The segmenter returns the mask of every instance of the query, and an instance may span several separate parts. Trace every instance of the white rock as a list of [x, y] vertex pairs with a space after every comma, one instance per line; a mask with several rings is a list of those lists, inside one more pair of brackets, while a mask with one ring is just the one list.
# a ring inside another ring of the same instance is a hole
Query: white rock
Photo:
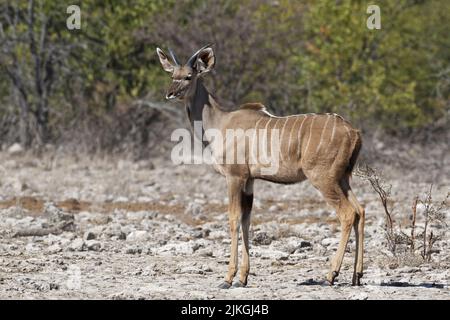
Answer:
[[141, 230], [138, 230], [131, 232], [126, 238], [127, 241], [143, 241], [147, 240], [149, 236], [147, 232], [148, 231]]
[[338, 239], [332, 238], [326, 238], [321, 241], [322, 246], [326, 246], [325, 247], [338, 245], [339, 241]]
[[194, 202], [190, 202], [185, 210], [185, 214], [196, 215], [198, 215], [202, 213], [203, 209], [202, 205], [199, 204]]
[[37, 245], [34, 243], [28, 243], [25, 248], [26, 251], [32, 253], [41, 251], [41, 248]]
[[125, 160], [119, 160], [117, 164], [117, 169], [120, 170], [127, 170], [132, 168], [133, 163], [131, 161]]
[[190, 266], [186, 267], [184, 267], [178, 272], [183, 274], [185, 273], [190, 274], [202, 274], [206, 273], [202, 270], [196, 267]]
[[193, 243], [189, 242], [184, 242], [180, 243], [170, 243], [163, 246], [157, 249], [157, 253], [164, 255], [190, 255], [194, 253]]
[[115, 199], [114, 200], [115, 203], [126, 202], [130, 201], [129, 200], [129, 198], [124, 196], [120, 196]]
[[228, 232], [221, 230], [214, 230], [210, 232], [208, 238], [211, 239], [216, 240], [218, 239], [229, 238], [229, 236]]
[[273, 205], [269, 207], [268, 211], [271, 212], [277, 212], [279, 211], [279, 207], [277, 205]]
[[88, 240], [87, 242], [86, 240], [86, 245], [88, 249], [88, 250], [93, 251], [100, 251], [100, 250], [102, 246], [100, 242], [95, 240]]
[[13, 143], [8, 149], [8, 153], [11, 155], [17, 155], [23, 152], [24, 150], [22, 146], [18, 143]]
[[48, 245], [51, 245], [56, 244], [61, 242], [61, 237], [56, 235], [50, 234], [44, 239], [44, 241], [43, 242]]
[[145, 211], [139, 211], [135, 212], [127, 212], [126, 217], [128, 220], [135, 221], [140, 221], [146, 218], [147, 216], [147, 212]]
[[368, 298], [368, 294], [365, 292], [358, 292], [360, 293], [356, 293], [350, 296], [349, 299], [354, 300], [367, 300]]
[[50, 253], [57, 253], [62, 251], [61, 245], [60, 247], [58, 244], [55, 244], [47, 248], [47, 251]]
[[85, 244], [83, 240], [84, 239], [79, 238], [75, 238], [77, 239], [73, 240], [69, 247], [69, 249], [73, 250], [74, 251], [83, 251], [85, 248]]
[[26, 217], [25, 217], [21, 219], [17, 220], [17, 224], [19, 224], [24, 226], [28, 226], [36, 219], [33, 217], [28, 216]]
[[154, 199], [153, 198], [146, 196], [139, 196], [137, 199], [138, 202], [150, 202]]
[[254, 249], [254, 253], [258, 255], [259, 253], [260, 255], [260, 257], [264, 259], [268, 259], [283, 260], [288, 258], [289, 256], [289, 254], [285, 252], [277, 250], [269, 249], [265, 249], [262, 247], [255, 247]]

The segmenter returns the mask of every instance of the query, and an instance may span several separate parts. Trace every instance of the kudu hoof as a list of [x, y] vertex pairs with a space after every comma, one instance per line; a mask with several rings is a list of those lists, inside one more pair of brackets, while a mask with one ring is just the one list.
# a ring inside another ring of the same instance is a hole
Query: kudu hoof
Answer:
[[238, 282], [234, 282], [232, 286], [232, 288], [241, 288], [246, 287], [246, 284], [245, 284], [240, 281], [236, 281]]
[[227, 282], [224, 282], [220, 284], [219, 287], [221, 289], [229, 289], [231, 286], [231, 284]]
[[336, 278], [338, 277], [339, 273], [337, 271], [333, 271], [333, 272], [328, 274], [327, 279], [327, 280], [329, 283], [331, 287], [333, 285]]
[[363, 274], [364, 273], [355, 273], [352, 280], [352, 285], [355, 286], [360, 286], [361, 284], [360, 279], [362, 278]]

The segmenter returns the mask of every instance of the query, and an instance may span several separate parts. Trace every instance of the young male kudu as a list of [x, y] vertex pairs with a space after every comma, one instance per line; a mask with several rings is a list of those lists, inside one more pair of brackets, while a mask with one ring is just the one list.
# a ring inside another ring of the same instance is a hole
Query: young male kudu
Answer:
[[[215, 64], [215, 57], [212, 47], [208, 45], [198, 50], [183, 66], [169, 48], [172, 62], [161, 49], [157, 48], [157, 54], [164, 70], [172, 75], [173, 80], [167, 92], [166, 99], [177, 99], [184, 102], [193, 129], [195, 121], [202, 121], [202, 130], [215, 129], [224, 132], [231, 129], [259, 129], [269, 131], [278, 130], [280, 144], [278, 149], [279, 157], [278, 170], [271, 174], [263, 174], [264, 164], [250, 161], [248, 148], [239, 151], [245, 153], [243, 163], [214, 163], [215, 169], [226, 178], [228, 190], [229, 208], [229, 224], [231, 236], [231, 251], [228, 269], [222, 288], [229, 288], [238, 269], [238, 231], [241, 224], [243, 241], [240, 280], [232, 286], [246, 286], [250, 267], [249, 262], [249, 228], [253, 197], [253, 185], [255, 178], [278, 183], [296, 183], [308, 179], [315, 188], [319, 190], [327, 202], [335, 209], [342, 228], [341, 239], [326, 280], [332, 285], [340, 270], [346, 246], [353, 226], [356, 236], [356, 248], [353, 278], [353, 285], [360, 285], [360, 279], [363, 274], [363, 248], [365, 215], [363, 207], [359, 204], [351, 189], [349, 181], [362, 144], [360, 133], [341, 117], [335, 114], [302, 114], [285, 117], [277, 117], [268, 113], [263, 105], [258, 103], [245, 104], [233, 111], [225, 111], [203, 85], [202, 76], [211, 70]], [[224, 157], [229, 148], [214, 150], [216, 143], [207, 142], [211, 143], [212, 151], [216, 158]], [[199, 138], [203, 138], [201, 132], [194, 132]], [[250, 145], [255, 143], [250, 136]]]

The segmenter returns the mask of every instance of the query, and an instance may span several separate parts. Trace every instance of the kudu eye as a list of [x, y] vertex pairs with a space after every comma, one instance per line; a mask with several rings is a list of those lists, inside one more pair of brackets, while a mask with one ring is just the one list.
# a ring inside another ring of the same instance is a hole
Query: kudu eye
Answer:
[[185, 80], [191, 80], [192, 79], [192, 75], [191, 74], [187, 75], [184, 79]]

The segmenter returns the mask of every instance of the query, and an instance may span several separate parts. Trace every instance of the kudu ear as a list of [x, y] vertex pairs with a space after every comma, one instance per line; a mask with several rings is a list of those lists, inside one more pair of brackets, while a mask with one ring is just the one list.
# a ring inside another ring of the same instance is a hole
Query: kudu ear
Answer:
[[174, 70], [174, 66], [169, 60], [166, 54], [159, 48], [156, 49], [161, 65], [166, 72], [172, 73]]
[[215, 56], [212, 48], [209, 45], [202, 48], [198, 51], [189, 59], [188, 64], [189, 65], [195, 70], [196, 70], [198, 74], [202, 74], [208, 72], [212, 70], [215, 64]]

